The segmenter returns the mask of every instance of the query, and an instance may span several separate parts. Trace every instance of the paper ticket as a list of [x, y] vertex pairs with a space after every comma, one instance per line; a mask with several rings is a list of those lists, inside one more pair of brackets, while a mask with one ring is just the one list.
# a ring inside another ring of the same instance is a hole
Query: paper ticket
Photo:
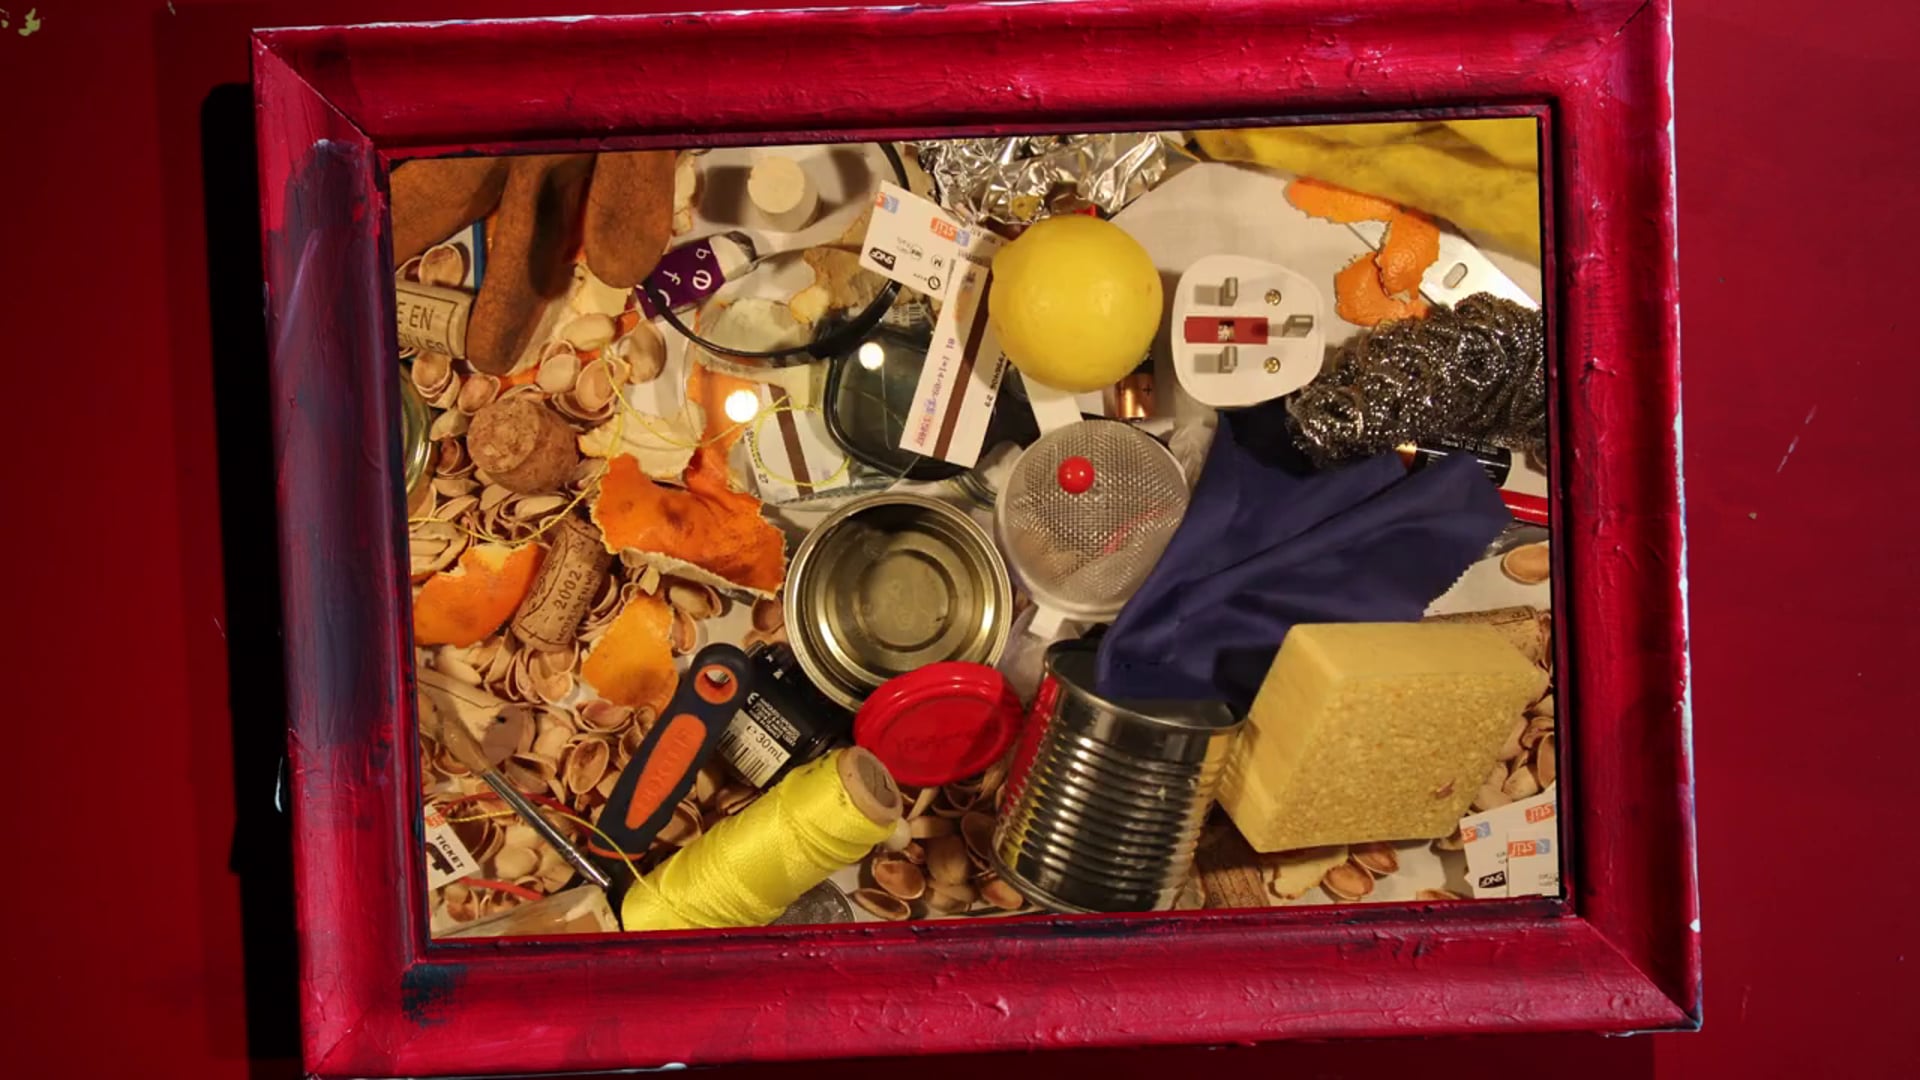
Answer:
[[[1555, 838], [1555, 843], [1529, 854], [1551, 858], [1553, 866], [1553, 891], [1558, 891], [1558, 873], [1556, 788], [1550, 788], [1535, 796], [1463, 818], [1459, 825], [1467, 863], [1467, 878], [1476, 898], [1505, 897], [1512, 895], [1542, 895], [1531, 891], [1512, 892], [1513, 869], [1509, 864], [1509, 840], [1514, 837], [1527, 838], [1542, 835]], [[1542, 867], [1536, 863], [1529, 866], [1529, 872], [1537, 875]]]
[[424, 818], [427, 865], [428, 888], [433, 889], [476, 873], [480, 866], [457, 836], [452, 826], [438, 810], [428, 810]]

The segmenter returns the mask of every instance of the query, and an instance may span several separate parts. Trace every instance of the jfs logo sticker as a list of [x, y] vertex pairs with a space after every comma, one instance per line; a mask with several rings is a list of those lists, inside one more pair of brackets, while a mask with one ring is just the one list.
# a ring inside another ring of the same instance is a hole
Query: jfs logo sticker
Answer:
[[1555, 807], [1553, 803], [1545, 803], [1528, 808], [1525, 812], [1525, 821], [1531, 824], [1550, 819], [1555, 816]]
[[897, 213], [899, 208], [899, 198], [885, 192], [882, 192], [876, 196], [876, 206], [883, 211], [889, 213]]
[[936, 236], [949, 241], [957, 240], [959, 230], [953, 223], [939, 218], [932, 218], [929, 223], [930, 231]]
[[1510, 841], [1508, 847], [1508, 855], [1509, 859], [1537, 856], [1544, 856], [1552, 853], [1552, 839], [1539, 839]]

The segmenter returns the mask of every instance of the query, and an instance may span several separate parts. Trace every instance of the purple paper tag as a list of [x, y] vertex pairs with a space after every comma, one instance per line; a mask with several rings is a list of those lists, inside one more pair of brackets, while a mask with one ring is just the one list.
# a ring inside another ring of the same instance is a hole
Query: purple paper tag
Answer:
[[639, 310], [649, 320], [661, 314], [652, 297], [655, 293], [664, 295], [674, 311], [685, 309], [714, 294], [727, 280], [710, 240], [702, 240], [670, 251], [665, 254], [642, 286], [636, 288]]

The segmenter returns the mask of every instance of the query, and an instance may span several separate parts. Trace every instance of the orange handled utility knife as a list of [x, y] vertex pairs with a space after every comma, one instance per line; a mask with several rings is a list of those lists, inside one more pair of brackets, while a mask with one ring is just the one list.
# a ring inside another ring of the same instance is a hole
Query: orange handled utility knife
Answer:
[[[645, 853], [694, 785], [697, 773], [711, 755], [750, 688], [752, 669], [747, 654], [733, 645], [713, 644], [697, 653], [664, 715], [656, 722], [620, 776], [596, 824], [628, 856], [636, 858]], [[597, 856], [619, 858], [599, 838], [588, 847]]]

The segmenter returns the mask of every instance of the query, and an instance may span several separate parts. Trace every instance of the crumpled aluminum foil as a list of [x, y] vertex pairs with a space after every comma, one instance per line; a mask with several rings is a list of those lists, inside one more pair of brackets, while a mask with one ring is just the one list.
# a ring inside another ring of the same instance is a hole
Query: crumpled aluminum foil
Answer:
[[1066, 193], [1111, 215], [1157, 184], [1167, 171], [1171, 154], [1183, 154], [1181, 135], [1148, 133], [1041, 136], [913, 142], [920, 164], [934, 180], [936, 201], [972, 224], [988, 219], [1011, 223], [1030, 223], [1047, 214], [1051, 202]]

